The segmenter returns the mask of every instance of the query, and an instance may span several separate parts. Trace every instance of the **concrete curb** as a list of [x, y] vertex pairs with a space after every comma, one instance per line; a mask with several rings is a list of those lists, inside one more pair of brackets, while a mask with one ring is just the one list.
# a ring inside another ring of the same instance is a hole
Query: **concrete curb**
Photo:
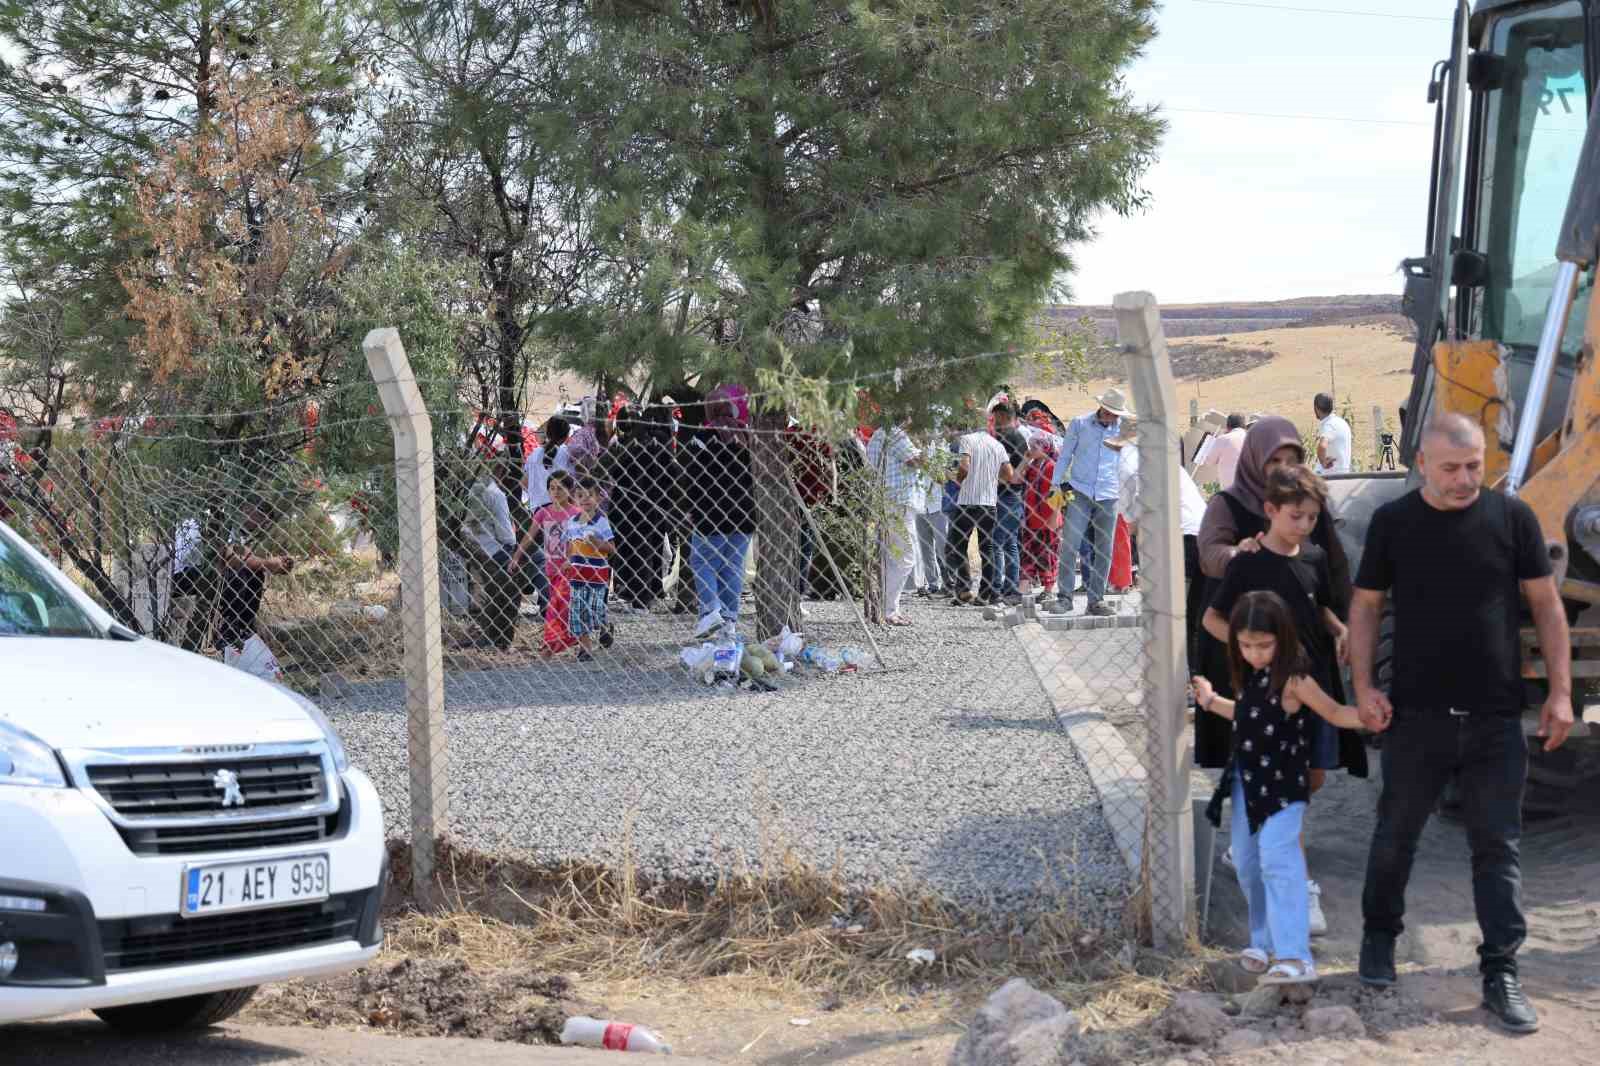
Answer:
[[[1102, 804], [1104, 815], [1131, 878], [1138, 878], [1142, 867], [1146, 820], [1147, 773], [1141, 754], [1128, 745], [1097, 699], [1098, 692], [1064, 662], [1062, 653], [1045, 629], [1028, 626], [1015, 626], [1015, 631], [1064, 731], [1082, 756]], [[1115, 618], [1093, 620], [1115, 622]]]

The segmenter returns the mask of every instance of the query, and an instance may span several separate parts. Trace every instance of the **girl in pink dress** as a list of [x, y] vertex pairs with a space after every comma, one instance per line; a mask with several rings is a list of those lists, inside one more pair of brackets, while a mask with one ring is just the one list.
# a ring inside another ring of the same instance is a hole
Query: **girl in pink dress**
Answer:
[[[564, 528], [568, 520], [582, 513], [573, 501], [573, 481], [567, 473], [557, 470], [550, 473], [547, 487], [552, 502], [535, 510], [532, 519], [534, 528], [542, 531], [546, 574], [549, 590], [546, 604], [541, 657], [548, 658], [576, 646], [578, 641], [570, 633], [567, 622], [571, 596]], [[511, 562], [513, 572], [520, 566], [526, 541], [515, 553]]]

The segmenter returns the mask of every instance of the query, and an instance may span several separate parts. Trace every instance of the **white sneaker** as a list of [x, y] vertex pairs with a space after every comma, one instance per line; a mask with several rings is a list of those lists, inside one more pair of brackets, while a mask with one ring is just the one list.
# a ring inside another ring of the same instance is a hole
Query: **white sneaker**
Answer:
[[706, 638], [722, 626], [723, 620], [719, 611], [714, 610], [699, 619], [693, 634], [696, 639]]
[[1307, 886], [1309, 905], [1309, 932], [1311, 937], [1321, 937], [1327, 934], [1328, 929], [1326, 917], [1320, 903], [1320, 887], [1317, 882], [1308, 879]]

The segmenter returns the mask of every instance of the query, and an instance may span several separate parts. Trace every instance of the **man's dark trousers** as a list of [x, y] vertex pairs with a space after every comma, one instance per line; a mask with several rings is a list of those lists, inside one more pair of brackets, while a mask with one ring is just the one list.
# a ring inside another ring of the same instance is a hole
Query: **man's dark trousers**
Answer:
[[1484, 941], [1479, 950], [1481, 972], [1517, 972], [1516, 956], [1527, 931], [1521, 903], [1520, 851], [1521, 809], [1527, 769], [1527, 744], [1519, 715], [1396, 708], [1390, 729], [1383, 735], [1382, 758], [1384, 782], [1368, 864], [1363, 900], [1365, 932], [1397, 937], [1403, 930], [1404, 899], [1418, 840], [1448, 781], [1457, 778], [1471, 854], [1475, 908]]
[[992, 582], [996, 549], [995, 540], [996, 508], [992, 506], [964, 505], [957, 508], [952, 514], [945, 548], [947, 573], [954, 578], [953, 594], [958, 595], [971, 589], [971, 577], [968, 551], [972, 532], [978, 532], [980, 567], [978, 599], [988, 601], [998, 595]]

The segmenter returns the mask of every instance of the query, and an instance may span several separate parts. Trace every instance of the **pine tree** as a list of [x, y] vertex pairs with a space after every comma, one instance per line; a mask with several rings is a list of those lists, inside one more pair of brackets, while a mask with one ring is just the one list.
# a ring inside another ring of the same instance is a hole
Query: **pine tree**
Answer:
[[[760, 387], [794, 377], [837, 380], [941, 363], [873, 389], [886, 423], [910, 412], [925, 421], [935, 402], [960, 410], [965, 400], [1006, 377], [1005, 359], [949, 362], [1022, 344], [1040, 307], [1071, 268], [1069, 246], [1090, 236], [1095, 216], [1140, 205], [1139, 179], [1152, 160], [1162, 124], [1130, 99], [1121, 75], [1153, 33], [1153, 0], [611, 0], [595, 6], [591, 46], [572, 70], [571, 94], [595, 179], [607, 192], [600, 219], [615, 256], [639, 264], [585, 356], [588, 367], [628, 365], [660, 381], [687, 375]], [[796, 516], [783, 490], [782, 456], [758, 453], [763, 565], [760, 629], [768, 632], [793, 615], [781, 548]], [[834, 389], [831, 406], [849, 410], [850, 400]], [[774, 431], [784, 420], [770, 412], [761, 426]]]
[[[0, 68], [0, 260], [19, 288], [48, 293], [64, 308], [64, 361], [73, 368], [65, 409], [119, 401], [143, 381], [127, 347], [139, 328], [123, 313], [127, 298], [118, 274], [132, 259], [147, 253], [133, 201], [136, 175], [152, 166], [169, 144], [198, 135], [214, 115], [219, 85], [252, 77], [297, 95], [320, 130], [347, 131], [354, 112], [354, 95], [366, 72], [360, 46], [368, 27], [336, 0], [0, 0], [0, 55], [11, 56]], [[338, 154], [329, 143], [305, 161], [330, 183], [339, 170]]]
[[398, 87], [377, 121], [381, 132], [370, 171], [385, 214], [399, 234], [475, 271], [485, 331], [461, 369], [476, 388], [482, 409], [496, 412], [508, 458], [500, 473], [511, 500], [519, 500], [522, 409], [527, 380], [536, 369], [551, 370], [551, 323], [570, 321], [600, 256], [590, 235], [592, 212], [585, 186], [573, 180], [561, 152], [569, 133], [561, 77], [585, 23], [581, 9], [562, 0], [506, 0], [493, 4], [447, 0], [380, 5]]

